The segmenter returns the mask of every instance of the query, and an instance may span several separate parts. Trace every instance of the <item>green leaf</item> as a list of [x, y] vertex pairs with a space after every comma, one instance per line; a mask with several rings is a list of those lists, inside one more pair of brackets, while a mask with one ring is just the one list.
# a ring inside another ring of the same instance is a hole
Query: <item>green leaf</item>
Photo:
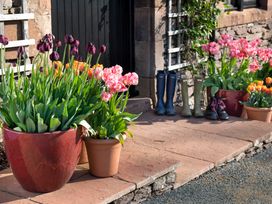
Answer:
[[26, 120], [26, 128], [27, 132], [35, 132], [36, 130], [35, 124], [33, 120], [32, 119], [28, 117]]
[[37, 115], [37, 128], [39, 133], [46, 132], [48, 128], [48, 127], [45, 123], [44, 125], [44, 120], [41, 118], [39, 112]]
[[49, 131], [52, 132], [57, 130], [57, 129], [61, 124], [60, 120], [57, 118], [51, 118], [50, 120], [50, 124]]
[[215, 94], [219, 91], [219, 88], [215, 86], [211, 87], [211, 94], [214, 98]]

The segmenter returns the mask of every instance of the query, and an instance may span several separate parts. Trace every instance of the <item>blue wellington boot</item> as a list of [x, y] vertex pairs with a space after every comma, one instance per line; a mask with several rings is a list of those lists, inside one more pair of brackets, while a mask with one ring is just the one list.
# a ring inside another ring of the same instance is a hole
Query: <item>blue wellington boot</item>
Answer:
[[177, 77], [175, 72], [173, 71], [169, 71], [167, 75], [167, 89], [166, 96], [167, 94], [166, 107], [166, 115], [171, 116], [177, 115], [174, 107], [173, 100], [175, 92]]
[[165, 113], [164, 95], [165, 91], [165, 72], [163, 71], [158, 71], [156, 78], [157, 80], [157, 104], [155, 109], [155, 113], [158, 115], [164, 115]]

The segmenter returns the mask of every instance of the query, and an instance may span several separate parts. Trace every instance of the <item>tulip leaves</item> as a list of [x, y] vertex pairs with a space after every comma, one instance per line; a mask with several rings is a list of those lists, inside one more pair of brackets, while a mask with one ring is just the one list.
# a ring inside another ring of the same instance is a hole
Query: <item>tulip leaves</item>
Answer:
[[0, 111], [0, 117], [8, 127], [17, 131], [39, 133], [57, 131], [64, 131], [77, 125], [99, 107], [99, 103], [96, 103], [100, 97], [102, 91], [101, 88], [100, 82], [95, 79], [87, 80], [87, 73], [83, 73], [79, 75], [75, 74], [73, 69], [65, 70], [62, 76], [55, 77], [55, 68], [44, 68], [42, 72], [35, 70], [30, 77], [25, 76], [25, 74], [19, 74], [17, 82], [12, 69], [7, 68], [5, 76], [4, 75], [0, 87], [0, 96], [2, 100]]

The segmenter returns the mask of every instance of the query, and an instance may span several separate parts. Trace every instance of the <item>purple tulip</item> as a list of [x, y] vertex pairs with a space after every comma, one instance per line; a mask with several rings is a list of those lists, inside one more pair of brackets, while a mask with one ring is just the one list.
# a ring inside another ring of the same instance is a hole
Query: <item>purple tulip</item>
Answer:
[[43, 45], [45, 52], [51, 51], [49, 50], [52, 48], [50, 43], [46, 42], [44, 42]]
[[76, 55], [76, 60], [82, 62], [83, 61], [83, 57], [79, 55], [77, 57]]
[[74, 39], [72, 35], [65, 35], [65, 36], [64, 40], [66, 44], [68, 44], [72, 45], [74, 41]]
[[74, 47], [79, 47], [80, 42], [78, 42], [80, 41], [75, 39], [72, 44]]
[[71, 50], [71, 55], [77, 55], [78, 53], [79, 52], [77, 47], [73, 46]]
[[22, 47], [22, 46], [18, 48], [17, 53], [17, 58], [27, 58], [27, 56], [26, 52], [25, 47]]
[[42, 40], [39, 40], [38, 44], [37, 45], [37, 50], [42, 53], [44, 53], [45, 52], [44, 47], [44, 42], [43, 44]]
[[94, 55], [96, 53], [96, 49], [95, 45], [90, 42], [89, 42], [87, 46], [87, 52], [92, 55]]
[[104, 45], [103, 44], [100, 48], [100, 53], [102, 54], [106, 52], [106, 46]]
[[62, 46], [62, 42], [59, 40], [55, 43], [55, 47], [58, 48]]
[[43, 69], [45, 68], [41, 67], [39, 69], [41, 73], [45, 70]]
[[58, 61], [60, 57], [59, 53], [55, 51], [54, 51], [49, 55], [51, 56], [49, 56], [51, 61]]
[[1, 43], [5, 46], [9, 43], [8, 38], [3, 35], [0, 35], [0, 43]]

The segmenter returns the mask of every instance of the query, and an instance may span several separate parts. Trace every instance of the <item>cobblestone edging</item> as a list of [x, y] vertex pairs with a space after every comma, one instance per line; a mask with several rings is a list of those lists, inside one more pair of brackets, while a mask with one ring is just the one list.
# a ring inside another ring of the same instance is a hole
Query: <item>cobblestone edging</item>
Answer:
[[255, 155], [256, 154], [260, 153], [262, 150], [267, 149], [271, 147], [272, 147], [272, 132], [270, 136], [270, 137], [262, 141], [255, 141], [255, 142], [252, 147], [251, 147], [245, 151], [241, 153], [233, 158], [218, 166], [220, 167], [226, 165], [228, 163], [235, 161], [239, 161], [247, 157], [251, 157]]
[[3, 144], [4, 143], [0, 142], [0, 171], [8, 167], [8, 164], [6, 155], [4, 151]]
[[152, 183], [148, 185], [138, 189], [112, 202], [111, 204], [120, 204], [135, 203], [140, 203], [144, 201], [153, 196], [161, 195], [162, 194], [173, 189], [176, 179], [176, 174], [174, 171], [166, 174], [158, 178]]

